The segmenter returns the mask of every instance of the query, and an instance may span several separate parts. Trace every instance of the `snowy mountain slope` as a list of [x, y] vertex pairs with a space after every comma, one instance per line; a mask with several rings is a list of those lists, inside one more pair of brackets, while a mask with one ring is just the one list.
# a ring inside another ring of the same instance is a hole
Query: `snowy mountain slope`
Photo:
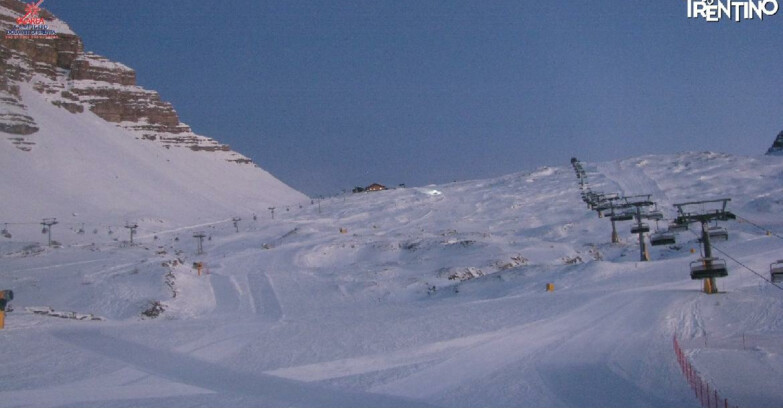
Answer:
[[[35, 39], [4, 36], [0, 41], [0, 141], [0, 170], [4, 176], [0, 182], [0, 224], [18, 225], [16, 230], [29, 238], [42, 219], [54, 217], [67, 228], [83, 230], [88, 223], [92, 229], [122, 228], [126, 222], [154, 223], [174, 227], [201, 219], [247, 217], [276, 205], [292, 205], [308, 201], [307, 197], [284, 184], [240, 154], [212, 139], [193, 133], [188, 126], [180, 122], [176, 111], [155, 92], [137, 86], [135, 71], [124, 65], [85, 51], [80, 38], [64, 22], [42, 9], [39, 16], [50, 29], [56, 30], [57, 38]], [[0, 0], [0, 28], [11, 31], [18, 25], [17, 21], [31, 6], [16, 0]]]
[[0, 181], [0, 190], [5, 191], [0, 209], [0, 221], [13, 223], [35, 221], [49, 216], [70, 222], [112, 222], [120, 225], [126, 220], [149, 218], [178, 222], [248, 214], [267, 210], [268, 205], [304, 202], [308, 198], [286, 186], [266, 172], [254, 166], [232, 164], [213, 154], [176, 148], [170, 149], [136, 139], [128, 131], [106, 122], [89, 112], [73, 114], [52, 105], [25, 84], [21, 84], [22, 95], [30, 113], [35, 117], [40, 129], [36, 134], [36, 148], [28, 152], [21, 151], [6, 143], [0, 144], [2, 173], [9, 175]]
[[[693, 233], [679, 233], [677, 246], [651, 248], [652, 262], [639, 262], [638, 244], [625, 222], [620, 224], [622, 244], [610, 244], [610, 223], [584, 208], [573, 172], [566, 166], [492, 179], [346, 196], [277, 212], [275, 219], [242, 220], [237, 233], [230, 220], [187, 228], [139, 235], [140, 246], [128, 247], [109, 240], [85, 246], [93, 237], [62, 231], [74, 244], [55, 249], [37, 247], [22, 239], [0, 239], [0, 283], [15, 290], [14, 311], [8, 314], [0, 352], [6, 368], [0, 375], [0, 398], [5, 406], [387, 406], [699, 406], [677, 364], [671, 340], [676, 333], [694, 365], [734, 406], [779, 406], [783, 401], [781, 361], [783, 354], [783, 292], [730, 260], [730, 277], [717, 280], [721, 293], [707, 296], [689, 276], [688, 263], [698, 257], [698, 243]], [[592, 188], [631, 194], [652, 192], [664, 212], [671, 213], [673, 203], [703, 198], [732, 197], [730, 209], [749, 222], [727, 222], [731, 238], [714, 246], [759, 273], [782, 254], [783, 162], [770, 157], [749, 158], [707, 153], [689, 153], [586, 164]], [[104, 317], [103, 322], [63, 319], [32, 313], [42, 307]], [[167, 308], [158, 319], [142, 319], [140, 312], [157, 300]], [[197, 255], [194, 230], [205, 230], [211, 239], [204, 242], [205, 255]], [[200, 277], [192, 266], [197, 260], [205, 264]]]

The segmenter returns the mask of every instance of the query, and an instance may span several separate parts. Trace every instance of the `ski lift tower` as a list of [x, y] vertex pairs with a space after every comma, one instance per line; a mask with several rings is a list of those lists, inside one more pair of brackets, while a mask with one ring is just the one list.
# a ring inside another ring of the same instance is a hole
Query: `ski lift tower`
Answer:
[[574, 156], [571, 160], [571, 163], [576, 173], [576, 175], [579, 180], [581, 189], [584, 190], [586, 186], [586, 182], [587, 176], [585, 171], [583, 167], [579, 161]]
[[206, 236], [205, 232], [203, 232], [199, 231], [199, 232], [194, 233], [193, 237], [198, 239], [198, 243], [197, 254], [201, 255], [202, 253], [203, 255], [203, 241]]
[[52, 241], [51, 232], [52, 226], [58, 224], [58, 223], [55, 218], [45, 218], [41, 223], [42, 226], [43, 224], [43, 232], [46, 233], [48, 232], [48, 246], [51, 247], [52, 245]]
[[626, 197], [626, 208], [635, 208], [635, 216], [637, 223], [631, 227], [631, 233], [639, 235], [640, 255], [640, 260], [644, 262], [650, 260], [649, 253], [645, 241], [644, 234], [650, 231], [649, 225], [642, 222], [643, 217], [642, 212], [642, 207], [650, 207], [656, 204], [650, 200], [651, 195], [645, 194], [646, 195], [641, 195]]
[[138, 227], [139, 226], [135, 223], [131, 222], [126, 222], [125, 228], [129, 229], [130, 235], [130, 246], [133, 246], [134, 244], [133, 238], [135, 234]]
[[[724, 221], [736, 219], [736, 215], [726, 210], [727, 205], [731, 198], [722, 199], [692, 202], [688, 202], [674, 205], [678, 211], [678, 216], [675, 220], [675, 223], [681, 225], [696, 222], [701, 222], [702, 237], [701, 240], [703, 247], [703, 258], [691, 263], [691, 279], [696, 280], [700, 279], [704, 280], [704, 292], [708, 294], [718, 293], [714, 278], [728, 276], [726, 261], [712, 257], [709, 226], [710, 221]], [[709, 204], [719, 209], [695, 211], [688, 211], [688, 209], [697, 206], [697, 208], [706, 208]]]
[[617, 232], [616, 226], [616, 222], [620, 220], [615, 213], [615, 208], [622, 208], [622, 205], [619, 207], [615, 205], [615, 201], [622, 199], [618, 194], [612, 194], [604, 196], [604, 202], [600, 205], [594, 209], [599, 212], [599, 214], [608, 210], [612, 228], [611, 243], [619, 243], [619, 236]]
[[598, 213], [599, 218], [603, 218], [604, 214], [602, 213], [611, 209], [612, 205], [612, 201], [619, 199], [619, 193], [600, 193], [595, 196], [597, 198], [592, 205], [592, 209]]
[[239, 232], [238, 226], [238, 222], [242, 220], [241, 219], [240, 217], [233, 217], [232, 220], [234, 226], [237, 233]]

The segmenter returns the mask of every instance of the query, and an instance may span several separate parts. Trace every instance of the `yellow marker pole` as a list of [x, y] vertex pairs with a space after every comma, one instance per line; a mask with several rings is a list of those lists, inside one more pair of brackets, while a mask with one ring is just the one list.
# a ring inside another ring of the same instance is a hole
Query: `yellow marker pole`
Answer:
[[[4, 291], [0, 291], [0, 329], [4, 329], [5, 311], [5, 307], [7, 302], [6, 295], [6, 291], [2, 290]], [[12, 293], [11, 293], [8, 300], [12, 299], [13, 297]]]

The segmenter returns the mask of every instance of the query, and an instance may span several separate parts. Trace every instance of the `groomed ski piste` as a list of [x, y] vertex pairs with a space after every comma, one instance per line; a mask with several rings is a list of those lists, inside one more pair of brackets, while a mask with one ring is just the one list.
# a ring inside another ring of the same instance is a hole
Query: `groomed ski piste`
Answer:
[[[674, 203], [731, 197], [729, 208], [740, 220], [725, 222], [730, 240], [713, 244], [728, 263], [729, 277], [718, 279], [719, 294], [703, 294], [701, 281], [690, 280], [689, 263], [701, 257], [698, 239], [692, 231], [680, 232], [675, 245], [651, 248], [650, 262], [640, 262], [638, 240], [629, 231], [630, 223], [619, 223], [621, 244], [610, 244], [610, 224], [582, 203], [578, 182], [565, 156], [562, 165], [485, 180], [348, 195], [275, 209], [275, 213], [241, 214], [190, 224], [142, 220], [131, 247], [127, 230], [78, 233], [61, 224], [51, 230], [60, 247], [48, 248], [40, 227], [8, 226], [12, 239], [0, 237], [0, 289], [11, 289], [16, 294], [0, 335], [0, 407], [193, 407], [198, 406], [407, 407], [699, 407], [701, 403], [681, 372], [673, 346], [675, 336], [704, 380], [734, 407], [775, 407], [783, 404], [783, 290], [765, 281], [770, 263], [783, 257], [783, 161], [775, 157], [741, 157], [712, 153], [682, 153], [585, 164], [592, 189], [625, 195], [650, 194], [670, 221], [675, 215]], [[195, 233], [204, 231], [203, 254], [198, 254]], [[235, 229], [231, 216], [242, 217]], [[94, 219], [100, 225], [117, 221]]]

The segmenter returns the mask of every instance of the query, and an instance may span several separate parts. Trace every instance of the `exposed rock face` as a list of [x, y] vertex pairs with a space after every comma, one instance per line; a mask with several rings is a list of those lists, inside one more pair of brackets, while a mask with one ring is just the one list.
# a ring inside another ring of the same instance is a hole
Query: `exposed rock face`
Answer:
[[767, 154], [768, 155], [778, 155], [783, 156], [783, 131], [781, 131], [777, 136], [775, 141], [774, 141], [772, 146], [768, 149]]
[[[82, 41], [68, 26], [46, 10], [41, 10], [40, 15], [57, 33], [57, 39], [0, 38], [0, 131], [14, 135], [9, 141], [22, 150], [29, 150], [35, 143], [21, 136], [28, 137], [38, 131], [35, 119], [26, 114], [26, 108], [19, 92], [18, 82], [29, 82], [53, 104], [76, 114], [88, 110], [105, 120], [116, 124], [137, 134], [138, 139], [161, 143], [165, 148], [186, 147], [194, 151], [230, 152], [226, 160], [242, 164], [252, 163], [248, 158], [230, 151], [230, 147], [194, 133], [190, 127], [180, 122], [178, 115], [171, 104], [162, 100], [157, 92], [144, 89], [136, 85], [136, 73], [131, 68], [98, 55], [84, 51]], [[3, 32], [14, 27], [17, 18], [24, 14], [26, 4], [17, 0], [0, 0], [0, 28]]]
[[[180, 122], [177, 114], [170, 103], [162, 101], [158, 93], [146, 90], [136, 86], [136, 72], [122, 64], [110, 61], [103, 57], [90, 53], [85, 53], [77, 57], [72, 63], [68, 80], [68, 89], [61, 91], [60, 96], [70, 101], [84, 103], [93, 113], [110, 122], [121, 123], [124, 127], [134, 130], [142, 131], [146, 140], [162, 140], [162, 133], [177, 134], [190, 132], [190, 128]], [[189, 139], [177, 139], [182, 143], [197, 143], [199, 138], [194, 135]]]
[[72, 63], [70, 67], [70, 80], [88, 80], [128, 86], [136, 86], [136, 75], [134, 71], [122, 64], [112, 62], [107, 59], [91, 53], [87, 53], [77, 57]]

